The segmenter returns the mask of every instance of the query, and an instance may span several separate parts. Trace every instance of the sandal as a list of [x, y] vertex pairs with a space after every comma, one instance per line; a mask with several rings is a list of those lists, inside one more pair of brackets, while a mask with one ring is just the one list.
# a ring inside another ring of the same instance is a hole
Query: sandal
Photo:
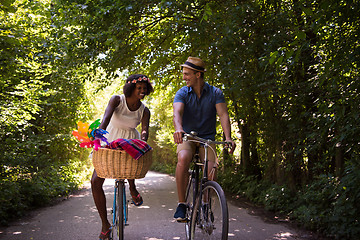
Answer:
[[132, 202], [135, 206], [139, 206], [143, 204], [143, 200], [140, 194], [140, 193], [136, 196], [132, 196]]
[[105, 232], [101, 232], [100, 236], [99, 234], [99, 239], [102, 240], [110, 240], [110, 236], [112, 228], [110, 227], [108, 231], [104, 233]]

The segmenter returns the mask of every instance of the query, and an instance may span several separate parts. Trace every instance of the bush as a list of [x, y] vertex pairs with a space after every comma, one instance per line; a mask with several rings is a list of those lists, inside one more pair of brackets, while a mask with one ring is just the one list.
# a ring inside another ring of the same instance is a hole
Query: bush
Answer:
[[20, 187], [18, 183], [7, 180], [4, 180], [0, 182], [0, 216], [2, 216], [0, 221], [1, 225], [6, 225], [8, 220], [12, 218], [21, 216], [22, 215], [24, 210], [28, 207], [24, 204], [23, 197], [20, 192]]
[[8, 174], [8, 178], [3, 179], [0, 183], [0, 196], [1, 206], [0, 204], [1, 225], [6, 225], [8, 221], [24, 215], [26, 211], [34, 208], [47, 205], [53, 200], [59, 197], [67, 196], [74, 190], [79, 188], [83, 184], [84, 180], [90, 178], [90, 166], [87, 162], [75, 161], [69, 161], [68, 165], [54, 165], [40, 171], [26, 174], [21, 174], [20, 177], [16, 177], [12, 174]]
[[328, 236], [338, 239], [357, 239], [360, 234], [360, 227], [358, 215], [360, 217], [360, 188], [358, 183], [360, 182], [360, 170], [358, 166], [354, 165], [348, 165], [342, 178], [337, 178], [331, 175], [322, 175], [314, 179], [312, 183], [304, 186], [297, 192], [292, 191], [285, 186], [279, 186], [274, 184], [270, 184], [264, 180], [259, 181], [255, 176], [246, 177], [240, 171], [224, 172], [220, 172], [218, 180], [226, 191], [231, 193], [240, 195], [247, 198], [254, 203], [263, 205], [266, 210], [278, 212], [288, 215], [291, 219], [296, 221], [306, 228], [320, 232]]
[[302, 200], [301, 206], [294, 210], [291, 216], [304, 224], [308, 227], [312, 229], [320, 230], [326, 234], [334, 237], [337, 239], [354, 239], [358, 237], [360, 233], [360, 226], [358, 216], [360, 216], [360, 206], [359, 202], [360, 196], [360, 188], [356, 183], [360, 183], [360, 172], [357, 166], [351, 165], [346, 169], [344, 176], [340, 179], [327, 174], [320, 177], [300, 193], [298, 197]]

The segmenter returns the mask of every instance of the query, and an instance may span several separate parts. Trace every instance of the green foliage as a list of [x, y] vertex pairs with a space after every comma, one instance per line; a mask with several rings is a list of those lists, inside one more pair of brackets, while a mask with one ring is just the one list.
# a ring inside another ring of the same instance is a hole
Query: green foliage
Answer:
[[[1, 158], [0, 190], [7, 188], [6, 193], [14, 198], [14, 209], [1, 190], [2, 210], [5, 216], [17, 215], [17, 211], [28, 208], [22, 197], [26, 187], [35, 193], [30, 199], [36, 202], [67, 191], [80, 183], [80, 169], [87, 165], [85, 152], [79, 151], [70, 134], [78, 120], [86, 121], [102, 114], [106, 105], [99, 95], [105, 87], [117, 82], [120, 71], [126, 75], [141, 72], [152, 78], [156, 91], [146, 102], [152, 111], [150, 142], [154, 148], [155, 168], [173, 172], [176, 161], [172, 139], [172, 100], [175, 93], [182, 85], [179, 65], [190, 55], [203, 58], [207, 64], [206, 81], [224, 90], [232, 122], [241, 135], [240, 154], [233, 159], [227, 159], [221, 178], [225, 187], [275, 211], [292, 212], [292, 216], [337, 237], [357, 236], [359, 220], [353, 220], [359, 207], [352, 196], [359, 196], [357, 186], [359, 171], [356, 164], [359, 158], [359, 71], [358, 39], [360, 27], [360, 3], [350, 0], [308, 1], [221, 1], [167, 1], [69, 0], [43, 1], [5, 0], [0, 5], [0, 137], [5, 144]], [[61, 184], [55, 179], [62, 179], [66, 184]]]
[[76, 150], [77, 143], [72, 139], [71, 131], [75, 129], [77, 120], [91, 117], [91, 113], [88, 109], [88, 99], [85, 94], [84, 83], [89, 69], [84, 65], [79, 64], [75, 67], [68, 62], [66, 51], [70, 52], [65, 38], [71, 39], [71, 35], [60, 36], [56, 20], [52, 16], [51, 2], [46, 0], [42, 1], [18, 1], [8, 1], [0, 11], [1, 32], [0, 37], [0, 112], [0, 137], [3, 141], [2, 153], [0, 157], [0, 199], [5, 203], [0, 206], [1, 223], [5, 224], [9, 219], [22, 215], [25, 210], [48, 203], [51, 199], [67, 194], [81, 185], [84, 179], [84, 174], [88, 174], [86, 156], [83, 151]]
[[219, 181], [227, 191], [246, 197], [254, 203], [264, 206], [265, 209], [287, 215], [293, 220], [310, 229], [321, 232], [336, 239], [356, 239], [360, 231], [360, 224], [358, 218], [360, 211], [358, 199], [360, 195], [360, 190], [357, 184], [360, 180], [360, 173], [358, 165], [350, 165], [347, 168], [343, 177], [339, 178], [329, 175], [322, 175], [318, 177], [310, 184], [297, 191], [293, 191], [286, 186], [275, 185], [263, 180], [258, 180], [253, 176], [246, 176], [240, 172], [222, 172], [219, 177]]
[[163, 135], [165, 131], [162, 131], [153, 125], [150, 130], [150, 136], [148, 141], [149, 145], [153, 147], [153, 163], [151, 167], [152, 170], [170, 174], [174, 174], [177, 161], [176, 149], [176, 145], [171, 142], [174, 142], [168, 138], [171, 136]]
[[[359, 4], [347, 0], [313, 1], [241, 1], [188, 1], [125, 1], [106, 0], [102, 1], [60, 1], [58, 18], [75, 26], [79, 31], [77, 37], [83, 39], [70, 55], [79, 62], [91, 63], [95, 58], [94, 66], [101, 66], [110, 74], [118, 70], [128, 69], [129, 73], [141, 71], [148, 72], [157, 90], [151, 100], [156, 139], [152, 141], [158, 153], [157, 161], [173, 164], [173, 157], [170, 153], [172, 132], [171, 121], [171, 100], [180, 85], [179, 66], [190, 55], [203, 58], [207, 64], [206, 80], [224, 90], [233, 124], [239, 129], [241, 136], [241, 163], [239, 168], [226, 183], [233, 188], [244, 183], [244, 187], [237, 191], [245, 193], [254, 201], [266, 204], [271, 210], [289, 211], [284, 205], [296, 205], [301, 203], [292, 201], [297, 192], [316, 181], [319, 176], [333, 174], [340, 178], [345, 167], [356, 161], [359, 152], [357, 119], [359, 114], [359, 74], [357, 68], [359, 64], [358, 44], [359, 26]], [[105, 54], [101, 62], [95, 59], [100, 54]]]
[[24, 203], [23, 199], [25, 196], [20, 195], [19, 185], [18, 183], [8, 180], [1, 179], [3, 180], [0, 183], [0, 199], [2, 203], [0, 207], [0, 213], [2, 217], [0, 224], [5, 225], [9, 219], [15, 218], [22, 215], [24, 211], [26, 208], [26, 203]]
[[52, 165], [39, 171], [33, 172], [29, 172], [25, 174], [25, 170], [20, 170], [20, 167], [16, 168], [16, 172], [21, 175], [15, 175], [15, 169], [10, 169], [6, 172], [7, 178], [2, 178], [0, 185], [0, 199], [2, 203], [0, 207], [0, 213], [2, 217], [1, 224], [5, 225], [8, 221], [24, 215], [25, 211], [51, 203], [54, 199], [69, 195], [71, 191], [78, 189], [81, 186], [85, 179], [88, 179], [90, 166], [83, 165], [79, 160], [78, 162], [69, 163], [65, 165]]
[[340, 179], [330, 176], [325, 175], [321, 176], [299, 194], [301, 205], [295, 209], [291, 215], [307, 226], [313, 229], [318, 229], [322, 230], [331, 236], [333, 236], [337, 239], [354, 239], [360, 234], [360, 224], [358, 218], [360, 211], [358, 199], [360, 195], [360, 191], [354, 182], [359, 182], [360, 178], [359, 167], [355, 165], [351, 165], [346, 170], [344, 176]]

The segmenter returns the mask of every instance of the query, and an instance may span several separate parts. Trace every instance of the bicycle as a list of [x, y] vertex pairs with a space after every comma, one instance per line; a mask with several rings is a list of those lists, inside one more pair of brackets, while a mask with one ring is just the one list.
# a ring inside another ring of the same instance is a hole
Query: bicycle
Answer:
[[106, 178], [115, 179], [114, 194], [114, 198], [112, 212], [113, 217], [111, 227], [110, 240], [124, 240], [124, 229], [128, 221], [128, 200], [126, 199], [125, 180], [123, 179], [137, 179], [144, 178], [152, 163], [152, 149], [148, 148], [146, 152], [139, 158], [135, 159], [124, 150], [104, 148], [99, 148], [98, 150], [93, 152], [92, 159], [93, 164], [98, 176], [102, 178]]
[[[216, 182], [208, 179], [208, 148], [215, 151], [209, 144], [221, 144], [228, 148], [230, 143], [208, 140], [196, 136], [196, 133], [192, 132], [190, 134], [185, 133], [183, 137], [183, 141], [191, 141], [204, 146], [205, 152], [205, 157], [203, 162], [200, 162], [199, 151], [199, 145], [196, 146], [196, 152], [193, 159], [188, 183], [186, 193], [186, 203], [187, 207], [185, 225], [186, 239], [192, 240], [197, 239], [217, 239], [228, 240], [228, 233], [229, 223], [227, 201], [222, 187]], [[200, 173], [202, 170], [202, 176], [200, 180]]]
[[115, 181], [114, 192], [114, 197], [112, 213], [113, 218], [112, 220], [112, 224], [111, 239], [114, 240], [123, 240], [124, 238], [124, 229], [127, 224], [128, 216], [128, 202], [126, 199], [125, 180], [123, 179], [116, 179]]

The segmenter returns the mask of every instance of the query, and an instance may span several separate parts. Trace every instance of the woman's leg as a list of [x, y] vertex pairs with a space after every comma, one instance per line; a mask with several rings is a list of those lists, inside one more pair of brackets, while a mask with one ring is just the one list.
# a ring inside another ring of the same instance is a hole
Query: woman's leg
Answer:
[[131, 194], [133, 201], [134, 205], [138, 206], [142, 205], [143, 201], [143, 200], [136, 188], [135, 181], [134, 179], [128, 179], [129, 185], [130, 194]]
[[105, 233], [108, 231], [111, 226], [107, 218], [106, 198], [102, 187], [105, 179], [98, 177], [96, 171], [94, 170], [91, 181], [91, 187], [94, 201], [99, 214], [102, 222], [102, 232]]

